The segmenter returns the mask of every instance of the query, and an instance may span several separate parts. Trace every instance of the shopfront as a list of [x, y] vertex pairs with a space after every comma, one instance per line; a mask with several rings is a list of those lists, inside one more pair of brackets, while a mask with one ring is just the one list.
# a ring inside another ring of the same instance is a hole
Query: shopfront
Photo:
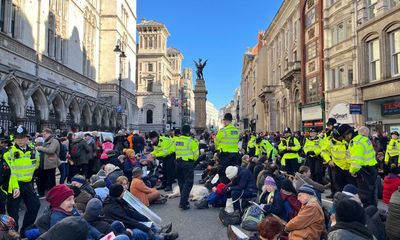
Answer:
[[301, 109], [302, 121], [303, 131], [307, 131], [311, 128], [314, 128], [318, 130], [316, 131], [321, 131], [323, 128], [324, 122], [323, 124], [322, 114], [322, 110], [320, 105], [316, 105], [318, 106], [306, 107], [305, 107]]
[[332, 118], [336, 119], [337, 122], [341, 124], [348, 124], [352, 126], [355, 124], [353, 116], [350, 112], [350, 104], [346, 103], [338, 103], [331, 108], [328, 113], [328, 118]]
[[374, 100], [366, 101], [365, 103], [367, 112], [366, 113], [366, 124], [372, 127], [382, 125], [382, 129], [388, 132], [393, 131], [400, 128], [400, 95], [395, 97], [391, 97]]

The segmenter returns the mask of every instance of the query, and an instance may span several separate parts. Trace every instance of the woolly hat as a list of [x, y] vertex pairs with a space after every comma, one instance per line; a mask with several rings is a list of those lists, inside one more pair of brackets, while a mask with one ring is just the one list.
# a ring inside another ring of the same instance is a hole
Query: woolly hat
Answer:
[[348, 184], [343, 188], [343, 192], [352, 193], [350, 194], [356, 195], [358, 192], [358, 188], [352, 184]]
[[365, 218], [365, 212], [364, 208], [360, 206], [360, 204], [353, 200], [349, 199], [343, 199], [338, 202], [336, 206], [336, 214], [335, 212], [337, 222], [344, 222], [348, 223], [353, 222], [358, 222], [364, 224], [365, 224], [366, 219]]
[[143, 175], [143, 170], [139, 167], [135, 167], [132, 171], [132, 177], [134, 178], [139, 177]]
[[64, 184], [59, 184], [61, 185], [58, 185], [49, 190], [49, 191], [47, 194], [46, 200], [48, 201], [51, 207], [59, 207], [65, 200], [71, 196], [74, 196], [74, 191]]
[[101, 200], [100, 200], [97, 198], [93, 198], [87, 203], [84, 215], [85, 218], [95, 218], [102, 217], [102, 208], [103, 208]]
[[299, 193], [305, 193], [310, 195], [315, 196], [315, 192], [313, 186], [312, 186], [308, 184], [303, 184], [298, 190]]
[[274, 179], [272, 177], [268, 176], [267, 176], [264, 182], [264, 185], [270, 185], [276, 187], [276, 183]]
[[238, 167], [234, 166], [228, 166], [225, 171], [226, 177], [230, 180], [231, 180], [237, 176], [238, 172]]
[[80, 175], [75, 175], [71, 180], [71, 182], [77, 182], [83, 184], [87, 183], [86, 182], [86, 180], [84, 176]]
[[110, 197], [119, 198], [122, 194], [124, 191], [124, 189], [122, 185], [118, 184], [112, 184], [109, 188], [109, 195]]
[[16, 228], [16, 224], [15, 220], [11, 217], [7, 215], [0, 215], [0, 230], [3, 231], [15, 230]]

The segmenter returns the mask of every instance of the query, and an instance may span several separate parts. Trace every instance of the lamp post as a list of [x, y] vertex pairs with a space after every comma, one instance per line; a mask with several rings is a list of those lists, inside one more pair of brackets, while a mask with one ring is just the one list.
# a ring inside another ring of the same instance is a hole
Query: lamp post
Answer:
[[123, 112], [122, 105], [122, 99], [121, 101], [122, 95], [122, 70], [123, 59], [126, 58], [126, 57], [121, 40], [119, 40], [118, 38], [117, 43], [113, 51], [117, 54], [119, 55], [119, 76], [118, 80], [119, 84], [119, 93], [118, 91], [119, 96], [118, 105], [119, 103], [117, 110], [119, 123], [119, 127], [121, 130], [122, 112]]

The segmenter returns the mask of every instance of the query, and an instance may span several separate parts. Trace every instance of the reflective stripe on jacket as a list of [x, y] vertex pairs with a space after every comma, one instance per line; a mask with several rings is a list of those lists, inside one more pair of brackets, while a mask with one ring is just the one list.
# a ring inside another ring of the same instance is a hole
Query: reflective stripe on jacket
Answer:
[[388, 164], [391, 157], [399, 157], [400, 153], [400, 139], [391, 139], [387, 146], [385, 156], [385, 163]]
[[223, 128], [219, 130], [217, 134], [215, 139], [215, 143], [216, 149], [222, 152], [231, 153], [237, 153], [238, 151], [238, 144], [240, 137], [240, 133], [238, 129], [231, 124], [228, 124]]
[[321, 154], [321, 144], [320, 146], [321, 139], [317, 137], [315, 139], [311, 139], [307, 138], [306, 139], [303, 149], [305, 154], [306, 154], [311, 151], [312, 151], [316, 154], [311, 155], [313, 156], [311, 157], [318, 156]]
[[321, 155], [326, 163], [327, 163], [332, 160], [335, 164], [337, 166], [343, 170], [349, 170], [350, 168], [349, 155], [347, 148], [347, 142], [343, 140], [344, 141], [339, 141], [333, 138], [331, 138], [331, 139], [328, 146], [322, 150]]
[[196, 161], [199, 155], [199, 146], [197, 142], [198, 141], [193, 140], [191, 137], [182, 135], [176, 138], [175, 141], [176, 159], [180, 158], [185, 161]]
[[160, 157], [165, 157], [175, 152], [175, 146], [173, 140], [168, 137], [160, 136], [158, 142], [157, 146], [154, 146], [154, 152], [153, 150], [152, 154], [159, 158]]
[[350, 162], [351, 165], [349, 170], [351, 174], [354, 174], [358, 172], [362, 167], [367, 166], [375, 166], [377, 163], [375, 156], [375, 151], [371, 142], [368, 138], [361, 135], [356, 135], [350, 142], [349, 146]]

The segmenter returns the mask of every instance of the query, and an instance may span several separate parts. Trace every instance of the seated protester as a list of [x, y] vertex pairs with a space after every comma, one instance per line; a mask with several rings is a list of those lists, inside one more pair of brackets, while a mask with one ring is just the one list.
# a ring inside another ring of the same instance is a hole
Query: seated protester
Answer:
[[116, 183], [116, 179], [119, 177], [124, 175], [122, 170], [118, 167], [112, 164], [107, 164], [104, 168], [104, 170], [106, 174], [107, 177], [106, 184], [109, 188], [109, 185]]
[[124, 155], [119, 156], [119, 159], [123, 165], [122, 171], [123, 170], [125, 176], [128, 178], [129, 182], [132, 180], [132, 172], [133, 168], [139, 165], [135, 158], [135, 154], [134, 150], [130, 149], [124, 149]]
[[382, 152], [377, 152], [377, 158], [376, 156], [377, 161], [378, 175], [379, 177], [380, 175], [381, 179], [385, 179], [384, 178], [389, 172], [389, 165], [388, 167], [384, 160], [385, 158], [385, 154]]
[[267, 156], [264, 155], [259, 158], [258, 159], [254, 167], [253, 174], [255, 176], [255, 180], [257, 180], [257, 178], [260, 172], [264, 169], [265, 165], [265, 163], [267, 160]]
[[158, 190], [154, 188], [150, 188], [146, 186], [142, 179], [143, 171], [141, 168], [137, 167], [132, 170], [133, 177], [130, 188], [130, 192], [137, 198], [145, 205], [149, 207], [151, 203], [159, 203], [163, 204], [166, 203], [167, 199], [165, 198], [161, 198], [161, 194]]
[[111, 164], [115, 166], [120, 168], [121, 170], [123, 167], [123, 166], [121, 162], [118, 158], [117, 153], [115, 150], [111, 150], [107, 152], [107, 164], [105, 165]]
[[285, 231], [289, 233], [289, 240], [302, 240], [306, 239], [315, 240], [321, 239], [320, 238], [325, 229], [324, 224], [324, 214], [319, 202], [315, 195], [314, 189], [311, 185], [305, 184], [298, 189], [298, 200], [303, 204], [297, 216], [292, 219], [287, 223], [285, 227]]
[[366, 225], [367, 227], [377, 240], [384, 240], [386, 239], [385, 226], [384, 222], [386, 221], [386, 210], [381, 210], [376, 207], [376, 206], [371, 205], [366, 208], [365, 207], [366, 219]]
[[20, 235], [16, 229], [16, 224], [15, 220], [11, 217], [6, 215], [0, 215], [0, 240], [19, 240], [21, 239]]
[[391, 240], [394, 239], [399, 239], [400, 233], [400, 188], [394, 192], [391, 197], [389, 202], [388, 209], [388, 214], [385, 226], [387, 238]]
[[112, 151], [114, 148], [114, 144], [112, 142], [112, 138], [110, 137], [105, 137], [105, 139], [103, 143], [102, 144], [102, 153], [100, 157], [102, 164], [102, 165], [106, 165], [108, 163], [108, 159], [107, 152]]
[[281, 239], [280, 236], [283, 232], [284, 228], [284, 224], [277, 218], [275, 216], [269, 215], [263, 220], [258, 224], [258, 231], [259, 239], [264, 240], [277, 240]]
[[[155, 236], [155, 239], [176, 239], [179, 235], [176, 233], [172, 233], [163, 235], [159, 235], [161, 234], [163, 227], [161, 230], [149, 228], [141, 222], [151, 222], [147, 218], [131, 207], [122, 198], [124, 193], [124, 189], [121, 185], [117, 184], [112, 184], [110, 187], [110, 195], [106, 199], [104, 203], [103, 211], [105, 218], [112, 221], [116, 220], [120, 221], [129, 229], [133, 229], [141, 232], [141, 234], [146, 234], [147, 239], [153, 239]], [[158, 231], [152, 231], [154, 230], [159, 230]]]
[[89, 228], [87, 223], [82, 217], [76, 216], [70, 216], [66, 217], [53, 226], [46, 232], [39, 237], [38, 240], [70, 240], [72, 239], [77, 240], [81, 240], [94, 239], [88, 237]]
[[94, 190], [91, 186], [86, 180], [84, 176], [80, 175], [75, 175], [71, 180], [71, 185], [78, 187], [80, 190], [84, 190], [88, 193], [93, 197], [95, 197], [96, 194]]
[[338, 192], [334, 195], [333, 202], [333, 206], [331, 207], [335, 208], [336, 204], [340, 201], [344, 199], [350, 199], [355, 201], [361, 205], [359, 206], [363, 206], [363, 205], [358, 195], [358, 189], [355, 185], [349, 184], [347, 184], [343, 189], [343, 191], [342, 192]]
[[[74, 200], [74, 194], [73, 190], [64, 185], [63, 183], [52, 188], [48, 193], [46, 199], [49, 202], [51, 214], [50, 213], [49, 228], [51, 228], [63, 219], [72, 216], [80, 216], [78, 210], [74, 208], [75, 201]], [[102, 235], [98, 231], [87, 223], [85, 224], [88, 225], [89, 229], [88, 235], [88, 239], [97, 239]]]
[[210, 161], [207, 165], [205, 170], [203, 172], [201, 176], [201, 179], [199, 181], [200, 184], [205, 184], [205, 182], [209, 179], [211, 175], [211, 171], [214, 166], [215, 166], [215, 162], [214, 161]]
[[336, 210], [336, 225], [332, 226], [328, 234], [328, 240], [340, 240], [344, 239], [361, 240], [367, 239], [374, 240], [375, 238], [365, 225], [366, 223], [365, 212], [363, 208], [356, 202], [352, 200], [348, 199], [343, 199], [337, 203]]
[[257, 177], [257, 182], [256, 180], [258, 191], [261, 192], [262, 188], [263, 188], [266, 177], [268, 176], [272, 177], [275, 181], [278, 189], [280, 189], [281, 185], [281, 183], [285, 178], [282, 174], [281, 176], [278, 166], [274, 163], [266, 163], [264, 170], [261, 171]]
[[299, 172], [296, 172], [295, 174], [294, 185], [296, 190], [297, 190], [306, 183], [312, 186], [314, 190], [316, 190], [318, 191], [315, 191], [318, 198], [319, 199], [321, 199], [321, 193], [323, 193], [325, 189], [325, 186], [319, 183], [312, 180], [311, 176], [311, 172], [309, 167], [304, 165], [299, 168]]
[[129, 191], [129, 182], [127, 177], [125, 176], [121, 176], [117, 178], [116, 183], [122, 185], [124, 187], [124, 191]]
[[74, 194], [75, 207], [81, 214], [84, 213], [87, 204], [93, 197], [88, 193], [84, 190], [80, 190], [79, 188], [75, 186], [74, 186], [69, 187], [73, 190]]
[[96, 194], [96, 196], [98, 196], [102, 202], [106, 199], [105, 198], [109, 195], [109, 190], [106, 186], [104, 179], [102, 179], [97, 175], [93, 175], [90, 179], [91, 185], [94, 190]]
[[266, 216], [272, 214], [274, 214], [282, 219], [284, 219], [284, 209], [283, 202], [281, 198], [279, 190], [277, 188], [275, 180], [272, 177], [268, 176], [265, 180], [265, 181], [260, 198], [259, 202], [264, 211], [264, 215]]
[[284, 210], [284, 215], [283, 220], [288, 221], [295, 217], [298, 213], [301, 207], [301, 203], [300, 202], [297, 198], [297, 192], [294, 187], [292, 182], [288, 179], [284, 179], [282, 183], [280, 194], [281, 194], [281, 198], [283, 202]]
[[252, 174], [249, 169], [242, 167], [232, 166], [228, 166], [225, 171], [226, 177], [231, 181], [228, 188], [228, 193], [229, 191], [233, 202], [233, 207], [235, 211], [241, 211], [240, 206], [240, 200], [238, 199], [243, 199], [256, 197], [257, 193], [257, 190], [253, 175]]
[[384, 178], [383, 191], [383, 202], [387, 204], [389, 203], [391, 196], [395, 191], [399, 188], [400, 184], [399, 168], [395, 165], [393, 163], [390, 167], [390, 173]]

